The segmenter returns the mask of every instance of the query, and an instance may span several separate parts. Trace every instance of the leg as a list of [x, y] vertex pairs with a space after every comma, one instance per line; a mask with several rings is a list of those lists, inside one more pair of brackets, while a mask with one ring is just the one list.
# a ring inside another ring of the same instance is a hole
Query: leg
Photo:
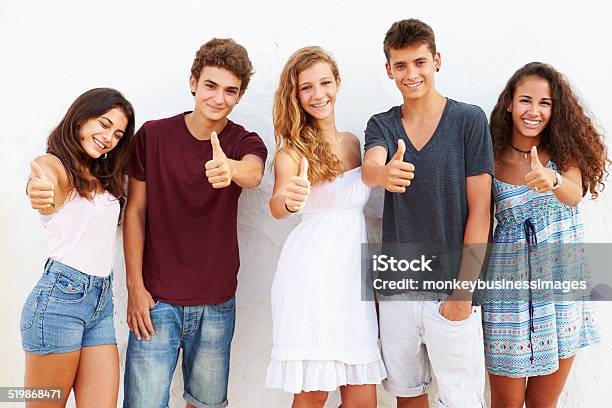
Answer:
[[489, 380], [491, 395], [491, 408], [522, 408], [524, 404], [526, 391], [526, 378], [513, 378], [497, 375], [489, 374]]
[[130, 408], [167, 407], [169, 402], [169, 389], [178, 358], [180, 346], [180, 335], [182, 328], [182, 321], [183, 317], [182, 308], [160, 302], [151, 311], [151, 319], [155, 329], [155, 333], [148, 342], [146, 339], [138, 340], [132, 331], [129, 335], [124, 381], [124, 398], [123, 407]]
[[79, 363], [80, 351], [73, 351], [75, 352], [42, 355], [26, 352], [24, 387], [49, 388], [63, 388], [63, 400], [44, 403], [26, 403], [26, 407], [46, 408], [49, 407], [65, 407], [66, 402], [72, 388]]
[[233, 337], [235, 321], [235, 307], [234, 298], [223, 303], [215, 305], [191, 306], [185, 307], [186, 315], [191, 316], [185, 324], [191, 334], [184, 336], [183, 341], [183, 362], [184, 398], [186, 402], [196, 406], [209, 406], [217, 408], [227, 406], [227, 391], [229, 375], [231, 341]]
[[565, 384], [569, 374], [574, 359], [574, 355], [570, 358], [559, 360], [559, 369], [554, 373], [544, 376], [530, 377], [527, 382], [526, 401], [526, 408], [553, 408], [557, 406], [557, 402]]
[[484, 349], [480, 312], [480, 308], [473, 308], [471, 315], [463, 321], [449, 321], [440, 314], [439, 309], [441, 302], [433, 301], [426, 305], [423, 313], [424, 325], [424, 337], [433, 371], [438, 385], [438, 405], [446, 407], [479, 408], [484, 407], [485, 372]]
[[92, 406], [101, 407], [117, 407], [117, 402], [119, 383], [119, 359], [116, 345], [101, 345], [99, 346], [85, 347], [81, 349], [81, 355], [77, 371], [74, 387], [76, 405], [86, 407]]
[[313, 391], [311, 392], [303, 392], [299, 394], [294, 394], [293, 404], [292, 402], [291, 408], [323, 408], [328, 397], [328, 393], [323, 391]]
[[396, 397], [397, 403], [397, 408], [429, 408], [428, 401], [428, 394], [424, 394], [416, 397]]
[[377, 404], [376, 395], [376, 386], [373, 384], [368, 384], [364, 385], [348, 385], [340, 387], [342, 406], [345, 408], [376, 408]]

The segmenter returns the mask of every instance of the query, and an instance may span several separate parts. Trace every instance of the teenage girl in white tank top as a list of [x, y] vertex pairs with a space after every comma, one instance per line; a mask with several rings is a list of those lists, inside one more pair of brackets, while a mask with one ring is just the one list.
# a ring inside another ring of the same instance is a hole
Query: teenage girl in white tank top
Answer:
[[77, 406], [116, 407], [119, 381], [119, 363], [112, 316], [112, 268], [114, 261], [116, 234], [120, 211], [120, 201], [125, 198], [123, 171], [131, 152], [135, 124], [132, 106], [118, 91], [107, 88], [97, 88], [86, 92], [75, 100], [58, 126], [50, 134], [47, 145], [47, 153], [31, 162], [31, 175], [26, 187], [32, 208], [39, 211], [48, 246], [45, 268], [42, 276], [26, 300], [21, 317], [22, 344], [26, 354], [25, 387], [64, 388], [63, 405], [73, 389]]

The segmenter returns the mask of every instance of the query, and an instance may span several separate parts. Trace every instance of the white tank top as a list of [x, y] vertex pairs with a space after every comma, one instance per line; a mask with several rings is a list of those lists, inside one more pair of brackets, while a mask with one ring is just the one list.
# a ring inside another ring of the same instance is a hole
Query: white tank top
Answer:
[[120, 208], [119, 201], [108, 192], [98, 193], [91, 200], [81, 197], [74, 189], [63, 205], [50, 215], [41, 215], [41, 219], [48, 245], [47, 257], [72, 267], [84, 273], [95, 276], [106, 277], [111, 273], [115, 256], [117, 226]]

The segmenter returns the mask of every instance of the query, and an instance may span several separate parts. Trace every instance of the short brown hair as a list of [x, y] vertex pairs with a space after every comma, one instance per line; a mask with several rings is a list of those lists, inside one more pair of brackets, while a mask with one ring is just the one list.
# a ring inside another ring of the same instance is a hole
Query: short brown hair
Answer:
[[384, 41], [384, 52], [388, 63], [390, 59], [390, 50], [406, 48], [415, 45], [427, 45], [432, 55], [436, 54], [435, 36], [432, 28], [428, 25], [417, 19], [406, 19], [394, 23], [386, 33]]
[[249, 84], [250, 78], [253, 73], [252, 68], [252, 64], [248, 56], [247, 50], [232, 39], [223, 39], [213, 38], [200, 47], [195, 56], [191, 69], [191, 74], [194, 79], [198, 81], [203, 68], [207, 66], [213, 66], [226, 69], [238, 77], [241, 81], [240, 93], [244, 92]]

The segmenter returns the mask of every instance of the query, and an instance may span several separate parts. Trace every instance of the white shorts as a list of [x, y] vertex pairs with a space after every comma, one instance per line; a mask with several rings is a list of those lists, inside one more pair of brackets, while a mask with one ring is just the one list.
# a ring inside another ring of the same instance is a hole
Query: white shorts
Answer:
[[[425, 394], [430, 386], [432, 370], [438, 385], [438, 407], [461, 408], [484, 407], [485, 369], [483, 340], [480, 307], [473, 307], [473, 313], [464, 321], [450, 321], [441, 316], [439, 311], [442, 301], [422, 300], [394, 300], [379, 302], [379, 316], [382, 353], [388, 376], [383, 385], [387, 391], [397, 397], [414, 397]], [[399, 299], [395, 296], [387, 299]]]

